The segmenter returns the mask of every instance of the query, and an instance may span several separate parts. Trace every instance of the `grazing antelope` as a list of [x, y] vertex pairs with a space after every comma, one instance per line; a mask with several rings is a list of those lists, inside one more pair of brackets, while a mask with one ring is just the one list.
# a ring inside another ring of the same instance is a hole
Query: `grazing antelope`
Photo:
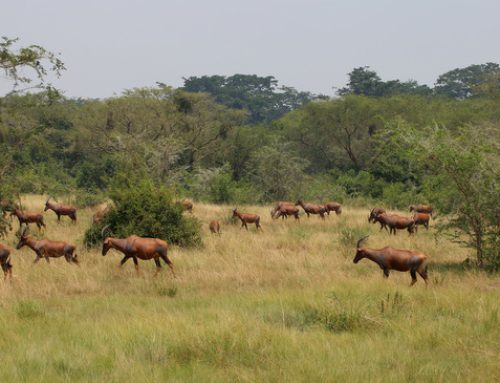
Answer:
[[276, 212], [273, 217], [273, 218], [278, 219], [280, 216], [283, 220], [288, 218], [288, 216], [294, 216], [295, 220], [300, 220], [299, 213], [299, 208], [298, 208], [294, 205], [281, 205]]
[[322, 220], [323, 219], [324, 221], [324, 216], [326, 212], [326, 208], [324, 206], [315, 204], [308, 203], [304, 203], [303, 199], [299, 199], [295, 204], [296, 206], [299, 205], [303, 208], [308, 218], [309, 218], [310, 214], [319, 214]]
[[12, 270], [13, 266], [10, 262], [10, 249], [4, 245], [0, 244], [0, 264], [4, 273], [4, 279], [6, 279], [9, 275], [12, 279]]
[[283, 216], [279, 213], [280, 208], [283, 206], [291, 206], [295, 207], [295, 205], [293, 202], [285, 201], [280, 201], [276, 203], [276, 204], [270, 212], [271, 214], [271, 218], [279, 218], [279, 216]]
[[248, 230], [247, 222], [248, 223], [255, 223], [256, 227], [256, 229], [260, 229], [262, 230], [260, 223], [260, 216], [255, 214], [241, 213], [237, 212], [237, 208], [233, 209], [233, 213], [232, 218], [236, 217], [240, 219], [241, 223], [242, 223], [240, 229], [244, 227]]
[[75, 246], [63, 241], [54, 241], [46, 239], [37, 240], [27, 235], [28, 226], [25, 226], [21, 231], [18, 243], [16, 247], [17, 250], [21, 249], [23, 246], [27, 246], [36, 253], [36, 257], [34, 263], [36, 263], [43, 257], [50, 264], [49, 257], [56, 258], [64, 256], [67, 262], [78, 264], [77, 254], [73, 254], [75, 250]]
[[55, 203], [49, 202], [50, 198], [50, 197], [46, 200], [44, 212], [50, 209], [54, 211], [57, 216], [59, 222], [62, 215], [63, 216], [69, 216], [72, 221], [76, 222], [77, 219], [76, 214], [77, 210], [74, 206], [70, 205], [57, 204]]
[[20, 227], [20, 229], [23, 224], [29, 225], [30, 223], [34, 223], [37, 225], [38, 229], [41, 229], [41, 227], [47, 227], [44, 223], [43, 215], [40, 213], [23, 211], [16, 207], [11, 211], [10, 216], [15, 216], [18, 218]]
[[386, 213], [382, 213], [375, 217], [375, 220], [381, 224], [381, 229], [386, 226], [390, 227], [389, 228], [389, 233], [396, 235], [396, 230], [402, 230], [407, 229], [410, 235], [414, 233], [415, 221], [411, 218], [403, 217], [393, 214], [390, 215]]
[[414, 213], [413, 217], [412, 217], [415, 222], [415, 231], [417, 231], [417, 229], [418, 225], [422, 225], [428, 230], [429, 228], [430, 214], [424, 213]]
[[[120, 263], [120, 267], [130, 258], [132, 258], [137, 271], [139, 271], [138, 263], [138, 259], [147, 260], [154, 259], [156, 266], [155, 277], [162, 268], [160, 261], [160, 257], [168, 266], [175, 278], [175, 273], [173, 264], [167, 255], [168, 250], [168, 246], [167, 242], [156, 238], [146, 238], [133, 235], [126, 238], [122, 238], [106, 237], [103, 242], [102, 255], [105, 256], [110, 249], [114, 249], [123, 253], [124, 257]], [[106, 227], [102, 230], [104, 231]]]
[[420, 213], [426, 213], [430, 215], [432, 218], [433, 208], [431, 205], [419, 204], [417, 205], [410, 205], [409, 210], [410, 212], [414, 211]]
[[110, 210], [110, 206], [108, 205], [104, 205], [93, 215], [92, 219], [92, 223], [94, 224], [98, 223], [108, 214]]
[[426, 285], [428, 280], [426, 260], [428, 258], [423, 253], [412, 250], [403, 250], [390, 247], [385, 247], [381, 249], [372, 249], [364, 247], [360, 247], [362, 242], [369, 237], [367, 236], [357, 241], [356, 248], [356, 254], [353, 261], [356, 265], [362, 258], [367, 258], [378, 264], [383, 271], [385, 278], [389, 277], [390, 270], [394, 270], [404, 272], [409, 271], [412, 279], [410, 287], [417, 282], [416, 272], [424, 279]]
[[333, 211], [337, 214], [335, 215], [340, 215], [342, 212], [342, 207], [340, 203], [332, 201], [333, 202], [328, 202], [324, 204], [324, 206], [328, 215], [330, 215], [330, 211]]
[[220, 226], [220, 225], [219, 221], [215, 220], [214, 220], [210, 222], [209, 225], [210, 232], [213, 234], [217, 234], [221, 235]]

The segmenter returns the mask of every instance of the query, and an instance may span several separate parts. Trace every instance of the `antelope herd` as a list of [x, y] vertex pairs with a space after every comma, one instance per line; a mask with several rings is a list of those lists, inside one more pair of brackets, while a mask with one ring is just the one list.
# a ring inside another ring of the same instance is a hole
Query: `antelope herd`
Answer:
[[[19, 221], [19, 241], [16, 247], [17, 251], [26, 245], [36, 254], [35, 263], [44, 258], [49, 264], [49, 258], [64, 257], [68, 263], [79, 264], [74, 245], [63, 241], [55, 241], [47, 239], [35, 239], [28, 234], [30, 224], [36, 224], [39, 230], [46, 227], [42, 213], [23, 211], [19, 197], [19, 204], [11, 204], [0, 200], [0, 209], [4, 217], [8, 211], [11, 217], [17, 217]], [[388, 277], [391, 270], [404, 272], [409, 271], [412, 279], [411, 286], [417, 281], [417, 272], [427, 284], [427, 272], [426, 255], [418, 251], [398, 249], [388, 246], [381, 249], [373, 249], [361, 246], [368, 236], [357, 241], [356, 252], [353, 262], [358, 263], [361, 259], [366, 258], [378, 264], [383, 271], [384, 276]], [[146, 238], [133, 235], [126, 238], [104, 237], [104, 232], [109, 225], [102, 230], [102, 256], [106, 255], [111, 248], [124, 254], [120, 267], [131, 257], [138, 272], [138, 259], [145, 260], [153, 259], [156, 265], [156, 275], [162, 268], [160, 260], [165, 262], [175, 278], [173, 262], [167, 257], [168, 245], [166, 241], [155, 238]], [[369, 212], [368, 223], [380, 223], [380, 232], [384, 229], [390, 234], [396, 235], [397, 230], [407, 230], [410, 235], [416, 234], [418, 225], [424, 226], [428, 231], [433, 209], [431, 205], [411, 205], [409, 209], [413, 214], [409, 217], [388, 213], [384, 208], [376, 207]], [[280, 201], [275, 204], [270, 212], [272, 220], [280, 219], [284, 220], [291, 216], [300, 224], [300, 206], [308, 218], [312, 215], [319, 215], [322, 221], [334, 211], [337, 215], [343, 214], [341, 203], [330, 201], [322, 204], [308, 203], [301, 198], [294, 202]], [[75, 223], [77, 208], [73, 206], [54, 203], [48, 198], [45, 203], [44, 212], [48, 210], [54, 211], [59, 222], [62, 216], [67, 216]], [[256, 214], [243, 213], [234, 207], [231, 218], [241, 221], [241, 228], [248, 230], [248, 224], [255, 224], [256, 230], [262, 230], [260, 216]], [[12, 266], [10, 262], [11, 250], [0, 243], [0, 262], [5, 278], [12, 275]], [[92, 224], [98, 224], [110, 211], [111, 205], [102, 205], [92, 217]], [[221, 235], [221, 226], [219, 220], [212, 220], [209, 224], [209, 231], [213, 234]], [[193, 203], [187, 200], [177, 202], [184, 210], [193, 213]]]

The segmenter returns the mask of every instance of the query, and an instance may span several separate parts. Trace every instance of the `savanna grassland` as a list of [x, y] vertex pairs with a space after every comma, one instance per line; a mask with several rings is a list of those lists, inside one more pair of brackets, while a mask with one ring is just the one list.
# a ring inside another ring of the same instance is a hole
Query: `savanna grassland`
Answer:
[[[427, 232], [422, 227], [414, 238], [401, 231], [395, 238], [367, 223], [368, 207], [345, 206], [342, 216], [331, 215], [324, 223], [317, 217], [302, 217], [300, 222], [271, 220], [268, 206], [240, 206], [240, 210], [261, 214], [263, 233], [242, 230], [229, 219], [232, 206], [195, 204], [194, 214], [203, 222], [203, 247], [198, 249], [172, 248], [169, 254], [177, 269], [178, 279], [173, 279], [167, 267], [154, 279], [154, 262], [140, 262], [141, 274], [135, 272], [131, 260], [119, 271], [121, 255], [112, 250], [103, 258], [99, 249], [85, 250], [82, 244], [84, 230], [91, 224], [92, 209], [81, 210], [76, 226], [65, 219], [59, 225], [53, 212], [45, 212], [45, 237], [75, 242], [81, 264], [79, 268], [59, 258], [33, 265], [34, 253], [28, 248], [12, 252], [14, 280], [0, 283], [0, 318], [1, 382], [70, 382], [235, 381], [307, 381], [420, 382], [459, 381], [492, 382], [500, 380], [500, 320], [499, 316], [500, 276], [465, 268], [461, 264], [471, 253], [442, 238], [435, 239], [433, 227]], [[377, 265], [365, 259], [354, 266], [355, 241], [364, 234], [371, 234], [367, 246], [374, 247], [391, 246], [421, 250], [429, 256], [429, 287], [421, 279], [411, 289], [409, 273], [394, 273], [386, 281]], [[25, 196], [23, 200], [24, 209], [41, 210], [45, 199], [41, 196]], [[222, 236], [208, 233], [208, 221], [218, 218], [222, 224]], [[16, 240], [12, 233], [3, 243], [15, 248]], [[31, 228], [31, 234], [38, 235], [37, 228]]]

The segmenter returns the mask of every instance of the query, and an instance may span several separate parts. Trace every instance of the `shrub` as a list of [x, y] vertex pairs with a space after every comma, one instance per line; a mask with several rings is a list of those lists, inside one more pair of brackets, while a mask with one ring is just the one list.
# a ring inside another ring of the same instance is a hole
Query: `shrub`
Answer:
[[174, 203], [171, 192], [164, 187], [155, 187], [153, 183], [149, 181], [132, 182], [120, 176], [114, 187], [111, 187], [110, 198], [113, 202], [113, 207], [101, 222], [91, 227], [85, 234], [84, 242], [88, 246], [94, 245], [103, 240], [101, 232], [104, 227], [108, 225], [107, 234], [119, 237], [126, 237], [134, 234], [139, 236], [161, 238], [171, 243], [183, 246], [201, 245], [200, 223], [195, 217], [187, 217], [182, 214], [182, 207]]

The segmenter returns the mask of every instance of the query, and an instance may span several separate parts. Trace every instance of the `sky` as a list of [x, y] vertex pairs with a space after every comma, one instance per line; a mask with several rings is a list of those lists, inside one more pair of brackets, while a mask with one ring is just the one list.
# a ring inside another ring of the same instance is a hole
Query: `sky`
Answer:
[[[347, 82], [347, 75], [354, 67], [369, 66], [385, 80], [395, 79], [406, 80], [412, 79], [431, 86], [440, 74], [454, 68], [488, 62], [500, 62], [500, 0], [494, 0], [299, 0], [141, 0], [84, 0], [16, 0], [0, 2], [0, 36], [19, 37], [21, 45], [38, 44], [60, 55], [67, 68], [60, 79], [54, 79], [52, 83], [69, 97], [102, 98], [120, 94], [125, 89], [155, 85], [158, 81], [176, 87], [182, 86], [184, 77], [219, 74], [228, 75], [239, 73], [276, 77], [281, 84], [316, 93], [331, 95]], [[0, 72], [0, 95], [12, 90], [12, 85]]]

